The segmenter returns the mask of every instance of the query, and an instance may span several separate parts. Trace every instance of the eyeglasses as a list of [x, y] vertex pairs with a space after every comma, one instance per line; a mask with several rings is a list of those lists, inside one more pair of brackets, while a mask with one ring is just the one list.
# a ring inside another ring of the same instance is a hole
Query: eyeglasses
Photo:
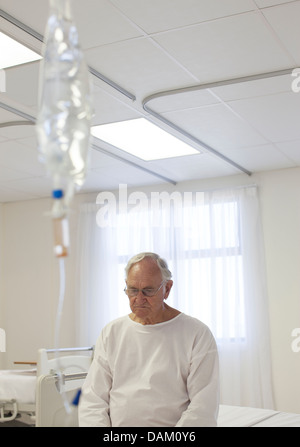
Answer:
[[156, 295], [163, 285], [165, 281], [163, 281], [159, 287], [159, 288], [155, 290], [151, 288], [140, 289], [132, 288], [133, 287], [125, 288], [124, 291], [129, 298], [137, 296], [140, 291], [141, 291], [144, 296], [148, 297], [152, 297], [155, 295]]

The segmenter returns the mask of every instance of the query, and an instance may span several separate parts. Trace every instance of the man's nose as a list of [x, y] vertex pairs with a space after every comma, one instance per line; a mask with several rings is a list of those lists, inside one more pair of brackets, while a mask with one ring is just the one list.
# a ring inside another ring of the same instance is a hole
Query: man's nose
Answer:
[[146, 301], [146, 298], [142, 291], [143, 290], [138, 290], [138, 292], [136, 296], [136, 300], [142, 301]]

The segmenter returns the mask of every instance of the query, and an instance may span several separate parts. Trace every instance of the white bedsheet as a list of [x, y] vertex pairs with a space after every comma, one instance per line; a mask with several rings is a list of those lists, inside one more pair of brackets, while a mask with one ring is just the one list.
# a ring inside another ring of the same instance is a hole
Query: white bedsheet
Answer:
[[300, 414], [286, 413], [279, 411], [255, 408], [234, 406], [220, 405], [218, 421], [218, 427], [300, 427]]
[[29, 370], [0, 370], [0, 401], [9, 401], [15, 399], [18, 403], [23, 404], [35, 404], [36, 394], [36, 369]]
[[300, 427], [300, 414], [297, 414], [280, 412], [266, 420], [260, 422], [255, 425], [257, 427]]
[[253, 408], [234, 406], [220, 405], [219, 411], [218, 424], [219, 427], [249, 427], [262, 421], [270, 417], [275, 415], [277, 412], [273, 410], [268, 410]]

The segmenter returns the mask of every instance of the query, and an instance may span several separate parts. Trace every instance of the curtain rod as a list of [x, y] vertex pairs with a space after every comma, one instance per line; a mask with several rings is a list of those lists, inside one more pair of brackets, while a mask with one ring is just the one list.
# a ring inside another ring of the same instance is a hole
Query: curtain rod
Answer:
[[252, 75], [237, 78], [200, 84], [192, 86], [169, 90], [160, 92], [150, 95], [143, 100], [142, 105], [145, 111], [158, 120], [198, 145], [202, 148], [206, 150], [234, 167], [250, 176], [253, 174], [251, 172], [219, 152], [204, 142], [194, 136], [152, 109], [148, 105], [149, 102], [155, 99], [173, 95], [202, 90], [206, 89], [206, 90], [218, 87], [263, 79], [290, 74], [294, 68], [289, 68], [282, 70]]

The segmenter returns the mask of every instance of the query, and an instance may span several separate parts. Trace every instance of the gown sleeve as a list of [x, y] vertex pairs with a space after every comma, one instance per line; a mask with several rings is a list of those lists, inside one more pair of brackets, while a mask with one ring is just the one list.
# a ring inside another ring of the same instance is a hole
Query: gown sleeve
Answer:
[[215, 340], [208, 329], [204, 335], [200, 337], [193, 349], [189, 372], [187, 379], [187, 387], [190, 403], [186, 410], [182, 414], [175, 427], [212, 427], [217, 426], [217, 421], [219, 405], [219, 364], [217, 348]]
[[112, 375], [107, 360], [103, 339], [103, 335], [101, 333], [96, 345], [94, 358], [83, 386], [80, 398], [78, 411], [79, 425], [81, 427], [110, 427], [111, 423], [109, 413], [109, 394], [112, 383]]

